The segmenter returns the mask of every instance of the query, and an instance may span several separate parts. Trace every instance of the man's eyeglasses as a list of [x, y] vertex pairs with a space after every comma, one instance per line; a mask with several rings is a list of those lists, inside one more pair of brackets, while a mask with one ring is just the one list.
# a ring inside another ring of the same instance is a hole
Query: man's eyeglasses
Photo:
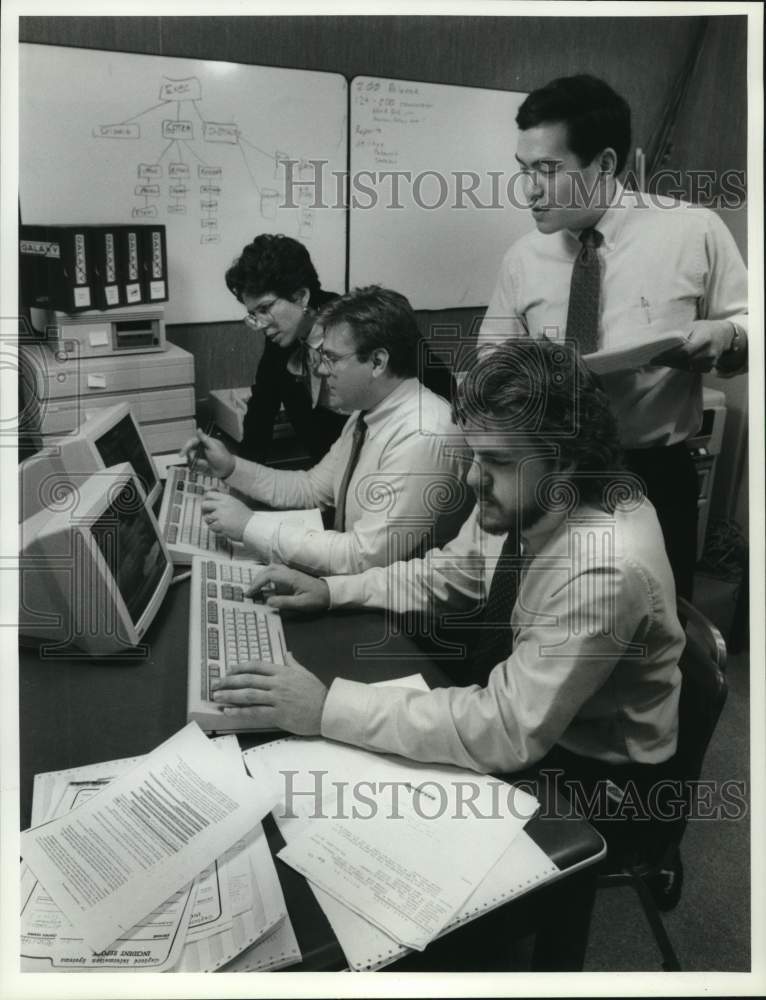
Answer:
[[357, 352], [353, 351], [338, 355], [327, 353], [322, 346], [308, 348], [308, 356], [309, 362], [314, 369], [324, 365], [329, 372], [333, 372], [338, 362], [349, 357], [356, 356]]
[[273, 318], [272, 310], [275, 304], [279, 301], [279, 297], [275, 297], [271, 301], [260, 303], [255, 307], [247, 312], [244, 317], [244, 322], [250, 327], [254, 329], [259, 329], [268, 324]]

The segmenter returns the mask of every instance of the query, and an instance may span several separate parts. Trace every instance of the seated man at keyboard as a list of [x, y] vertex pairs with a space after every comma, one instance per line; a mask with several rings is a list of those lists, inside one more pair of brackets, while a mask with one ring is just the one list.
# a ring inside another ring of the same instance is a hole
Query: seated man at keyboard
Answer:
[[452, 420], [449, 403], [423, 386], [418, 377], [421, 338], [408, 300], [396, 292], [373, 286], [352, 291], [329, 304], [318, 318], [323, 330], [323, 343], [314, 350], [314, 366], [326, 381], [330, 404], [350, 416], [340, 436], [323, 459], [308, 471], [277, 470], [233, 456], [221, 442], [200, 432], [181, 449], [185, 456], [200, 455], [208, 470], [242, 494], [275, 509], [335, 508], [334, 531], [311, 531], [284, 523], [267, 525], [242, 501], [213, 489], [202, 500], [202, 515], [212, 530], [239, 541], [260, 561], [285, 563], [318, 574], [358, 573], [372, 566], [384, 566], [448, 539], [465, 516], [462, 441]]
[[329, 689], [291, 657], [277, 669], [268, 664], [240, 665], [218, 685], [214, 697], [228, 711], [306, 735], [318, 734], [367, 749], [488, 772], [518, 772], [535, 765], [560, 769], [589, 788], [592, 781], [632, 782], [640, 794], [660, 777], [676, 749], [683, 631], [676, 616], [674, 583], [655, 510], [640, 492], [640, 480], [621, 471], [616, 424], [606, 397], [567, 345], [514, 339], [478, 363], [462, 381], [455, 406], [475, 460], [468, 480], [478, 496], [477, 506], [452, 543], [421, 558], [356, 575], [318, 579], [280, 567], [265, 568], [254, 579], [254, 588], [277, 585], [269, 605], [298, 612], [342, 608], [384, 608], [397, 612], [474, 611], [492, 578], [473, 656], [463, 664], [463, 686], [429, 691], [377, 687], [337, 678]]

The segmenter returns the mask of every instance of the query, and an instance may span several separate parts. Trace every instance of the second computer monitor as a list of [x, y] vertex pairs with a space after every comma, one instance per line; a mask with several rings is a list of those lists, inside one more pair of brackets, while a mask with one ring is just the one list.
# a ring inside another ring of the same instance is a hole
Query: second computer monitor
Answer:
[[122, 403], [102, 409], [91, 411], [75, 433], [46, 443], [42, 451], [21, 462], [20, 472], [19, 520], [22, 521], [43, 509], [55, 508], [63, 492], [86, 476], [127, 462], [132, 466], [150, 504], [159, 497], [162, 487], [153, 459], [129, 404]]

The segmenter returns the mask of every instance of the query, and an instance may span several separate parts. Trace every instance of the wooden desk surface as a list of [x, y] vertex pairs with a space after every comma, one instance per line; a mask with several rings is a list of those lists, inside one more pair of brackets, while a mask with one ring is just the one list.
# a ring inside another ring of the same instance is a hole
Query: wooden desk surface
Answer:
[[[29, 825], [33, 778], [36, 773], [146, 753], [186, 724], [186, 695], [189, 583], [173, 586], [149, 631], [143, 653], [128, 661], [58, 659], [28, 648], [20, 651], [20, 800], [22, 829]], [[447, 685], [449, 679], [405, 633], [387, 627], [384, 615], [365, 613], [331, 613], [314, 618], [285, 619], [285, 631], [291, 653], [328, 683], [335, 676], [357, 679], [382, 680], [420, 672], [431, 687]], [[304, 957], [303, 968], [322, 969], [342, 967], [343, 957], [328, 924], [303, 878], [280, 862], [277, 866]], [[526, 830], [563, 871], [595, 860], [603, 848], [600, 836], [583, 820], [536, 816]], [[273, 822], [266, 829], [273, 847], [280, 847], [280, 837]], [[274, 737], [268, 736], [241, 736], [243, 747]]]

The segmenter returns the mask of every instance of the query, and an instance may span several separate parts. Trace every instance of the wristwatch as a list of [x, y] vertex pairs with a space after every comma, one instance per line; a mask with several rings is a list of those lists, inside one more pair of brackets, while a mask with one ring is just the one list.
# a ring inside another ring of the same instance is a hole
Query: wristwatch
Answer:
[[723, 353], [735, 352], [739, 350], [742, 344], [742, 336], [739, 327], [731, 321], [729, 321], [733, 329], [733, 336], [729, 345]]
[[744, 362], [747, 341], [743, 333], [738, 326], [733, 321], [728, 321], [733, 329], [733, 335], [728, 347], [724, 349], [718, 357], [715, 366], [719, 373], [732, 373], [738, 371]]

